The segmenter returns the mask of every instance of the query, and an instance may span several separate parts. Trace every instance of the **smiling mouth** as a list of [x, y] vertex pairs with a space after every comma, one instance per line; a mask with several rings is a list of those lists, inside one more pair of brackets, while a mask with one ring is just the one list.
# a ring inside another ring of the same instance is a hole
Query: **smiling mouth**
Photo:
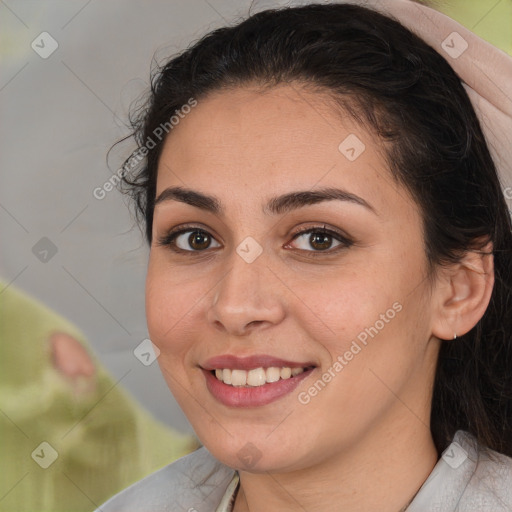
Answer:
[[314, 368], [313, 366], [307, 366], [305, 367], [270, 367], [266, 368], [262, 367], [256, 368], [249, 370], [227, 368], [211, 370], [212, 375], [225, 384], [235, 387], [246, 387], [246, 388], [263, 386], [272, 383], [293, 378], [305, 372]]

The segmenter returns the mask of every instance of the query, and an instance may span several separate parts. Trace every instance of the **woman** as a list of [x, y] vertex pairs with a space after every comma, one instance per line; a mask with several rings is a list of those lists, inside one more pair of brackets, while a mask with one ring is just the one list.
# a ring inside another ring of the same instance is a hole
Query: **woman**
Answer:
[[[393, 0], [383, 15], [381, 3], [316, 5], [262, 12], [233, 27], [216, 30], [167, 63], [155, 77], [147, 106], [133, 122], [139, 149], [126, 161], [122, 177], [145, 223], [150, 252], [146, 291], [147, 323], [164, 377], [205, 447], [115, 496], [101, 510], [267, 511], [271, 510], [416, 511], [512, 510], [512, 401], [511, 222], [496, 165], [507, 170], [501, 135], [483, 131], [468, 95], [451, 65], [465, 52], [463, 32], [448, 31], [437, 47], [444, 57], [390, 16], [394, 16], [431, 38], [447, 18], [410, 1]], [[496, 59], [510, 68], [510, 59], [500, 54]]]

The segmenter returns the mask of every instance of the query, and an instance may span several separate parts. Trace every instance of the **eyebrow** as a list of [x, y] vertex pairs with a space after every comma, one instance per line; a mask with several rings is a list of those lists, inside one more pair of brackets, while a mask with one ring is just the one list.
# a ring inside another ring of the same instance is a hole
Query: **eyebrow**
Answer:
[[[337, 188], [323, 188], [312, 191], [298, 191], [271, 198], [263, 208], [264, 213], [268, 214], [279, 215], [310, 205], [316, 204], [322, 202], [336, 200], [354, 203], [364, 207], [377, 215], [378, 214], [374, 207], [361, 197], [347, 191]], [[214, 196], [203, 194], [203, 193], [182, 187], [169, 187], [162, 191], [155, 200], [154, 206], [167, 201], [178, 201], [215, 214], [222, 215], [224, 211], [220, 200]]]

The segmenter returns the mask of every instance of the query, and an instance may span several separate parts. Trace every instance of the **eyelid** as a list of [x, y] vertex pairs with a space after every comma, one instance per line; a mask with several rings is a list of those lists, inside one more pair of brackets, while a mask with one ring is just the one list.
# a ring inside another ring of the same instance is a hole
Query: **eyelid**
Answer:
[[331, 227], [324, 223], [312, 223], [308, 228], [303, 225], [292, 232], [291, 236], [293, 241], [297, 236], [313, 232], [323, 232], [329, 234], [334, 235], [343, 240], [347, 242], [352, 241], [349, 235], [338, 229], [333, 227]]

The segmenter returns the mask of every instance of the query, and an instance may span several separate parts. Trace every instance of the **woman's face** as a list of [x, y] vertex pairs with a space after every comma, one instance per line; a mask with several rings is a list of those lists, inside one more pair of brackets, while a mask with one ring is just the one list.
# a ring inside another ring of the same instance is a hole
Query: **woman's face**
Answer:
[[[438, 342], [431, 334], [433, 317], [419, 209], [408, 193], [391, 178], [376, 138], [347, 116], [343, 118], [318, 94], [297, 86], [282, 85], [263, 92], [248, 87], [214, 94], [203, 100], [174, 128], [166, 140], [159, 164], [153, 230], [146, 289], [147, 320], [151, 340], [160, 349], [159, 364], [169, 386], [203, 444], [221, 461], [235, 468], [256, 471], [286, 471], [304, 468], [349, 454], [354, 448], [429, 425], [431, 382], [434, 376]], [[170, 238], [170, 231], [182, 232]]]

